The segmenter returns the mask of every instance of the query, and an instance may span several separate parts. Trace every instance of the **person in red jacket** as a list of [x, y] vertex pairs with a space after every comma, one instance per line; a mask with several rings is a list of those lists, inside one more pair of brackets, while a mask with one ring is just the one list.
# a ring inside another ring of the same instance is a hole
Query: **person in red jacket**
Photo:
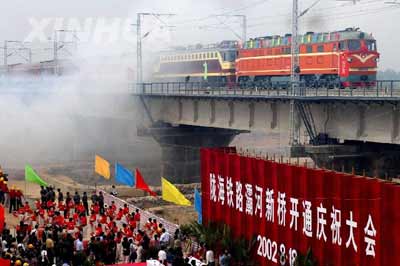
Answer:
[[95, 202], [95, 203], [91, 205], [91, 211], [95, 213], [95, 214], [99, 214], [100, 207], [99, 206], [97, 202]]
[[124, 215], [130, 214], [129, 213], [129, 208], [127, 204], [124, 204], [124, 208], [123, 209]]
[[134, 217], [135, 216], [131, 216], [129, 220], [129, 226], [133, 229], [135, 229], [137, 225], [137, 223]]
[[21, 189], [20, 188], [16, 188], [15, 190], [16, 204], [16, 208], [17, 210], [23, 206], [22, 202], [23, 202], [24, 197]]
[[82, 231], [83, 229], [83, 228], [87, 226], [87, 218], [85, 214], [85, 212], [83, 212], [80, 214], [79, 221], [81, 229]]
[[54, 224], [56, 224], [58, 227], [63, 228], [65, 225], [65, 220], [63, 216], [60, 212], [56, 212], [56, 215], [53, 220]]
[[114, 212], [115, 212], [113, 208], [111, 207], [113, 206], [109, 206], [109, 207], [106, 212], [107, 216], [110, 217], [114, 217]]
[[54, 202], [50, 199], [51, 200], [48, 200], [46, 204], [47, 208], [48, 209], [49, 209], [56, 206]]
[[96, 228], [95, 233], [96, 236], [100, 236], [103, 232], [102, 225], [101, 226], [100, 222]]
[[24, 206], [23, 207], [24, 211], [29, 214], [32, 214], [33, 212], [33, 211], [30, 206], [28, 202], [26, 201]]
[[123, 215], [124, 215], [123, 210], [122, 208], [119, 208], [119, 210], [116, 216], [116, 220], [119, 221], [122, 219]]
[[66, 224], [66, 228], [69, 234], [73, 234], [75, 229], [75, 223], [73, 219], [74, 218], [69, 218], [69, 220]]
[[101, 216], [100, 214], [99, 223], [103, 224], [101, 225], [106, 225], [107, 223], [107, 219], [108, 219], [107, 215], [103, 214]]
[[14, 185], [9, 191], [10, 201], [9, 211], [10, 215], [13, 211], [17, 211], [16, 200], [16, 191]]
[[137, 224], [137, 227], [140, 228], [140, 223], [141, 217], [139, 209], [136, 209], [135, 213], [134, 218]]
[[133, 237], [133, 233], [132, 231], [127, 224], [123, 224], [123, 232], [126, 237], [129, 238]]

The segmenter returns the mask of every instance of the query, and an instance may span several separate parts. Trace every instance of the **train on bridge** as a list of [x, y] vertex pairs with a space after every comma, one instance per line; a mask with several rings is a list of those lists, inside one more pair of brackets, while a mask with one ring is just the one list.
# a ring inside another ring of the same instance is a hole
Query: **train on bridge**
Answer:
[[[237, 83], [244, 87], [285, 87], [290, 83], [291, 65], [291, 35], [287, 34], [283, 36], [268, 36], [251, 39], [242, 44], [236, 41], [223, 41], [217, 44], [204, 46], [198, 45], [187, 47], [179, 47], [160, 53], [153, 76], [154, 81], [167, 82], [200, 82], [217, 83], [224, 86], [229, 86]], [[361, 31], [357, 28], [349, 28], [340, 31], [315, 33], [310, 31], [300, 37], [300, 65], [298, 69], [302, 84], [312, 87], [336, 87], [343, 88], [370, 87], [375, 86], [379, 54], [377, 50], [376, 41], [371, 34]]]

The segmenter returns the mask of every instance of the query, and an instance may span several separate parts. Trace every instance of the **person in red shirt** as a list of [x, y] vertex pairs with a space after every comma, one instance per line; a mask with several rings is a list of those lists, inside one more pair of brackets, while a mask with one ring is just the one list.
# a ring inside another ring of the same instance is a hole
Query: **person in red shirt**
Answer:
[[33, 212], [30, 217], [30, 221], [33, 227], [34, 226], [37, 224], [38, 217], [37, 217], [39, 213], [37, 209], [36, 211]]
[[147, 222], [146, 222], [144, 226], [146, 231], [149, 233], [150, 233], [152, 229], [152, 223], [153, 225], [152, 220], [150, 217]]
[[72, 217], [76, 225], [78, 223], [79, 219], [79, 214], [76, 212], [74, 212], [73, 215], [73, 217]]
[[14, 212], [12, 211], [17, 211], [16, 200], [16, 192], [15, 187], [11, 187], [11, 189], [9, 191], [10, 201], [9, 212], [10, 214]]
[[33, 212], [28, 202], [26, 201], [24, 206], [23, 207], [24, 211], [29, 214], [32, 214]]
[[119, 221], [122, 219], [123, 215], [124, 215], [122, 207], [121, 209], [120, 207], [116, 217], [116, 220]]
[[40, 207], [38, 210], [39, 214], [39, 224], [44, 224], [45, 218], [45, 212], [44, 208]]
[[140, 230], [135, 236], [135, 241], [138, 245], [139, 244], [142, 242], [143, 237]]
[[104, 214], [101, 215], [99, 220], [100, 224], [106, 225], [107, 223], [107, 216]]
[[48, 210], [49, 209], [53, 207], [55, 207], [55, 203], [51, 200], [48, 200], [46, 204]]
[[107, 210], [107, 216], [110, 217], [114, 217], [114, 211], [112, 207], [113, 206], [109, 206], [109, 208]]
[[137, 224], [136, 221], [132, 215], [129, 220], [129, 226], [134, 229], [135, 229]]
[[118, 231], [119, 230], [117, 225], [116, 222], [113, 222], [113, 229], [112, 231], [115, 235]]
[[116, 236], [115, 240], [117, 244], [120, 244], [122, 240], [123, 236], [123, 232], [122, 231], [118, 231], [116, 235]]
[[23, 206], [22, 204], [24, 197], [21, 189], [20, 188], [16, 188], [15, 192], [16, 200], [16, 208], [18, 209], [22, 207]]
[[52, 208], [48, 209], [47, 213], [49, 220], [50, 223], [52, 223], [54, 215], [55, 215], [55, 212], [54, 207], [50, 207]]
[[58, 209], [60, 212], [64, 212], [66, 210], [66, 206], [62, 200], [58, 202]]
[[96, 236], [100, 236], [103, 232], [102, 225], [101, 226], [100, 222], [96, 228], [95, 233]]
[[124, 215], [130, 214], [129, 213], [129, 208], [127, 204], [124, 204], [124, 208], [123, 209]]
[[73, 219], [74, 218], [69, 218], [69, 220], [66, 224], [66, 228], [68, 231], [68, 233], [73, 234], [75, 229], [75, 223]]
[[53, 220], [54, 221], [54, 225], [55, 224], [61, 228], [63, 228], [65, 226], [65, 222], [64, 217], [59, 213], [61, 212], [56, 212], [56, 215]]
[[116, 209], [117, 211], [117, 206], [116, 206], [114, 201], [112, 201], [111, 206], [111, 207], [115, 213]]
[[137, 223], [138, 227], [141, 227], [139, 226], [141, 218], [141, 217], [139, 209], [136, 209], [135, 213], [134, 218]]
[[77, 207], [75, 207], [77, 212], [80, 214], [85, 212], [85, 208], [83, 204], [82, 203], [81, 201], [80, 203], [75, 206]]
[[36, 200], [35, 203], [35, 207], [36, 209], [40, 209], [42, 205], [41, 204], [40, 200]]
[[97, 202], [91, 205], [91, 211], [95, 213], [95, 214], [99, 214], [100, 207], [99, 206]]
[[87, 224], [87, 218], [85, 214], [85, 212], [82, 212], [80, 215], [79, 219], [80, 225], [80, 226], [82, 229], [83, 231], [83, 226], [84, 228]]
[[125, 224], [123, 224], [123, 232], [126, 237], [129, 238], [133, 237], [133, 233], [131, 229]]

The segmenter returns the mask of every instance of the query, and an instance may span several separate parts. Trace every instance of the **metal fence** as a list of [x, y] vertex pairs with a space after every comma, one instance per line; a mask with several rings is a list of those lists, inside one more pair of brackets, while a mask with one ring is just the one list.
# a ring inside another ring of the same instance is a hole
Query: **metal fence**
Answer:
[[229, 97], [253, 96], [264, 97], [277, 97], [281, 98], [288, 97], [351, 97], [358, 98], [362, 97], [369, 98], [393, 98], [400, 97], [400, 80], [382, 80], [376, 82], [374, 86], [368, 87], [347, 88], [311, 87], [300, 86], [293, 92], [289, 83], [280, 83], [273, 87], [245, 87], [235, 84], [231, 86], [225, 86], [215, 83], [211, 84], [203, 82], [186, 82], [149, 83], [131, 84], [131, 88], [136, 94], [145, 95], [158, 95], [181, 96], [189, 96], [216, 97], [220, 96]]
[[102, 191], [104, 198], [104, 203], [110, 206], [113, 200], [118, 209], [119, 208], [123, 208], [124, 204], [126, 204], [129, 208], [130, 212], [134, 212], [137, 209], [139, 209], [141, 215], [141, 219], [140, 223], [141, 227], [147, 222], [149, 218], [156, 219], [158, 223], [162, 223], [164, 228], [170, 233], [173, 234], [179, 227], [178, 225], [166, 220], [163, 218], [159, 217], [152, 213], [144, 210], [119, 198], [115, 197], [108, 193], [103, 190], [97, 190], [96, 192]]

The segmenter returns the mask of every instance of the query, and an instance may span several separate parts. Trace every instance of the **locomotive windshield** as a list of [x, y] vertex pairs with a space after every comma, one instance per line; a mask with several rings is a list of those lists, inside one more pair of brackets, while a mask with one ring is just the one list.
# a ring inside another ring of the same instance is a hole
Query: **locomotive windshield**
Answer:
[[374, 40], [366, 40], [366, 45], [369, 51], [376, 51], [376, 41]]
[[361, 49], [361, 44], [360, 40], [349, 40], [348, 43], [348, 49], [351, 51], [357, 51]]
[[234, 62], [236, 58], [236, 53], [237, 55], [236, 51], [225, 51], [227, 52], [222, 52], [223, 61], [225, 61]]

